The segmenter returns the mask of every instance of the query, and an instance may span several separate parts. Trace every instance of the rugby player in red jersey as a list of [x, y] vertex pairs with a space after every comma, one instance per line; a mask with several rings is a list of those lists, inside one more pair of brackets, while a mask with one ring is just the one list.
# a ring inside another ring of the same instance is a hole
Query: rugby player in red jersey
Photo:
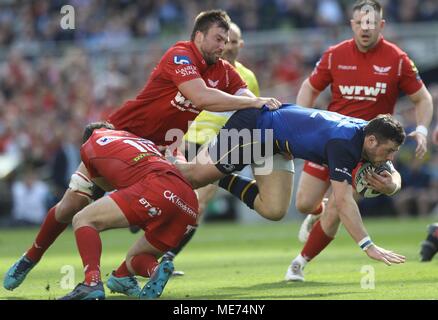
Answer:
[[[353, 38], [331, 47], [324, 53], [310, 77], [303, 82], [297, 97], [297, 105], [312, 107], [320, 93], [330, 84], [332, 98], [328, 110], [355, 117], [369, 120], [380, 114], [393, 114], [396, 101], [401, 90], [408, 96], [416, 108], [417, 130], [408, 135], [417, 141], [416, 156], [422, 158], [427, 150], [427, 135], [433, 112], [432, 98], [419, 76], [418, 71], [406, 53], [394, 44], [385, 40], [381, 33], [386, 23], [382, 16], [382, 8], [377, 0], [359, 0], [354, 4], [351, 22]], [[299, 231], [299, 240], [306, 243], [301, 253], [292, 261], [285, 276], [286, 280], [304, 281], [303, 267], [326, 247], [333, 240], [340, 219], [332, 219], [320, 215], [324, 210], [323, 198], [330, 186], [328, 168], [306, 161], [297, 191], [296, 206], [300, 212], [308, 214]], [[401, 177], [396, 171], [391, 174], [385, 171], [380, 175], [374, 174], [367, 179], [372, 188], [384, 194], [391, 195], [397, 192], [401, 186]]]
[[[173, 143], [176, 135], [182, 137], [189, 125], [189, 121], [193, 120], [201, 110], [218, 111], [229, 111], [253, 107], [260, 108], [264, 105], [271, 109], [277, 108], [282, 104], [274, 98], [255, 97], [247, 88], [245, 83], [234, 68], [227, 62], [220, 59], [227, 41], [230, 19], [223, 10], [213, 10], [200, 13], [196, 19], [190, 41], [178, 42], [168, 50], [151, 74], [144, 88], [134, 100], [127, 101], [123, 106], [109, 117], [109, 121], [118, 129], [127, 131], [152, 141], [158, 145], [168, 145]], [[6, 289], [12, 290], [20, 285], [28, 273], [36, 264], [46, 251], [72, 220], [73, 216], [88, 204], [92, 197], [97, 198], [92, 183], [83, 178], [86, 168], [82, 162], [77, 171], [72, 176], [68, 189], [59, 203], [50, 209], [33, 244], [17, 262], [7, 271], [3, 284]]]
[[[160, 265], [156, 259], [171, 248], [177, 246], [186, 232], [197, 226], [198, 206], [197, 197], [190, 184], [173, 165], [169, 163], [159, 151], [157, 146], [149, 140], [141, 138], [125, 131], [113, 130], [113, 126], [103, 123], [96, 123], [87, 126], [83, 139], [84, 143], [81, 148], [81, 158], [87, 170], [83, 178], [94, 182], [106, 191], [115, 191], [87, 206], [75, 215], [72, 222], [78, 248], [84, 265], [85, 280], [60, 300], [76, 300], [105, 299], [105, 294], [100, 273], [100, 257], [103, 250], [99, 232], [115, 228], [126, 228], [135, 224], [145, 230], [144, 235], [133, 245], [121, 267], [126, 275], [122, 277], [109, 277], [108, 288], [117, 291], [119, 286], [129, 281], [131, 289], [130, 295], [139, 297], [154, 298], [160, 296], [173, 270], [172, 261], [163, 261]], [[136, 280], [133, 274], [151, 278], [144, 290], [132, 285]]]

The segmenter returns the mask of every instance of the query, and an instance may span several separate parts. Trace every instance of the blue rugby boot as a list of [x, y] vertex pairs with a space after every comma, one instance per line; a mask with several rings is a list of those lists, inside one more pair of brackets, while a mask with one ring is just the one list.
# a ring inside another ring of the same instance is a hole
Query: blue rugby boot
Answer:
[[138, 298], [141, 291], [141, 289], [138, 284], [137, 280], [134, 276], [120, 277], [116, 277], [113, 271], [112, 273], [108, 280], [106, 284], [110, 291], [114, 293], [121, 293], [131, 297], [136, 297]]
[[435, 223], [428, 226], [428, 235], [426, 239], [427, 240], [422, 241], [420, 254], [422, 262], [426, 262], [431, 261], [434, 256], [438, 251], [438, 223]]
[[19, 286], [24, 280], [27, 275], [37, 263], [33, 262], [24, 255], [6, 272], [4, 279], [3, 285], [5, 289], [9, 290], [13, 290]]
[[98, 284], [94, 286], [90, 286], [83, 283], [79, 283], [72, 292], [71, 292], [65, 296], [58, 299], [59, 300], [104, 300], [105, 298], [105, 294], [103, 284], [102, 282], [98, 282]]
[[153, 274], [150, 279], [146, 284], [141, 291], [140, 296], [139, 294], [140, 299], [155, 299], [161, 296], [165, 286], [166, 285], [174, 270], [174, 266], [172, 261], [165, 260], [160, 263]]

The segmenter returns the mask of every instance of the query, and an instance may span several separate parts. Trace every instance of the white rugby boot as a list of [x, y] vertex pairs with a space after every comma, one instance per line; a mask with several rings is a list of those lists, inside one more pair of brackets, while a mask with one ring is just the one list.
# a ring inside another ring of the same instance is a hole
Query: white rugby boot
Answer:
[[286, 274], [285, 275], [285, 281], [292, 281], [301, 282], [305, 281], [304, 274], [304, 268], [307, 263], [307, 259], [306, 261], [301, 255], [298, 255], [291, 263], [287, 270]]

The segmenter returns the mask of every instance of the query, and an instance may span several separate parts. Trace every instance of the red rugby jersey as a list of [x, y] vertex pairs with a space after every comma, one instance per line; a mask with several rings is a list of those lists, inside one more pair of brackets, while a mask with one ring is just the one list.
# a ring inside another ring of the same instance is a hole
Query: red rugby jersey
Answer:
[[220, 59], [213, 65], [208, 66], [201, 54], [193, 42], [186, 41], [177, 43], [166, 52], [159, 63], [152, 72], [145, 86], [135, 100], [129, 100], [119, 109], [109, 116], [109, 121], [118, 129], [129, 131], [138, 136], [149, 139], [160, 145], [169, 145], [173, 141], [166, 141], [165, 134], [171, 129], [181, 129], [184, 133], [188, 130], [189, 121], [193, 121], [201, 110], [194, 105], [179, 92], [177, 86], [182, 83], [197, 78], [202, 78], [208, 87], [215, 88], [230, 94], [234, 94], [240, 89], [246, 88], [246, 84], [231, 64], [224, 60]]
[[423, 83], [414, 64], [404, 52], [394, 44], [387, 41], [381, 37], [375, 47], [365, 53], [359, 51], [353, 39], [347, 40], [329, 48], [323, 55], [309, 78], [311, 85], [316, 89], [321, 91], [331, 84], [332, 100], [327, 109], [346, 115], [369, 120], [380, 114], [394, 113], [394, 109], [400, 90], [409, 95], [416, 93], [421, 88]]
[[99, 177], [103, 177], [116, 189], [127, 187], [139, 181], [152, 172], [167, 171], [171, 171], [181, 178], [181, 175], [174, 166], [167, 161], [158, 150], [157, 146], [149, 140], [138, 137], [126, 131], [121, 131], [101, 129], [97, 129], [85, 143], [81, 146], [81, 158], [92, 178]]

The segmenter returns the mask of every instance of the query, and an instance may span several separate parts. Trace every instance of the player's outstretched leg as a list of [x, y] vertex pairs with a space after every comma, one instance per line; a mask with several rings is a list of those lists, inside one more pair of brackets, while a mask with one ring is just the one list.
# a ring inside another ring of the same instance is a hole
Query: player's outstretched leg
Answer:
[[146, 284], [141, 291], [140, 295], [140, 299], [155, 299], [160, 297], [169, 279], [172, 275], [174, 270], [173, 262], [168, 260], [163, 260], [158, 266], [152, 275], [150, 279]]
[[438, 223], [435, 223], [428, 226], [428, 235], [425, 241], [422, 242], [420, 254], [421, 258], [421, 261], [424, 262], [431, 261], [434, 256], [438, 251]]
[[88, 205], [93, 194], [93, 183], [87, 178], [85, 166], [81, 163], [77, 171], [72, 176], [69, 188], [60, 202], [49, 210], [45, 219], [32, 245], [26, 252], [6, 273], [4, 279], [4, 287], [8, 290], [12, 290], [16, 288], [23, 282], [27, 275], [39, 261], [43, 255], [58, 237], [66, 228], [70, 223], [74, 215], [87, 205]]

